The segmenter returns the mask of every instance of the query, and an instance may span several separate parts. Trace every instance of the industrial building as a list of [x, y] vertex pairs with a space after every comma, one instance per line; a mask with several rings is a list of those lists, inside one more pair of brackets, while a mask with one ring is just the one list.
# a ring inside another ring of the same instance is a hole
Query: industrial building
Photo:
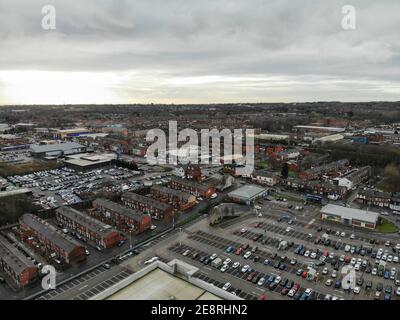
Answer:
[[111, 165], [112, 161], [117, 158], [116, 154], [112, 153], [94, 154], [87, 153], [83, 154], [78, 154], [67, 156], [65, 161], [65, 165], [70, 168], [79, 171], [85, 171], [92, 170], [105, 167]]
[[37, 241], [43, 245], [44, 254], [50, 255], [54, 252], [64, 259], [66, 263], [77, 262], [86, 260], [85, 247], [83, 246], [75, 240], [57, 230], [57, 228], [36, 216], [31, 214], [24, 214], [19, 221], [20, 227], [22, 230], [22, 236], [24, 240], [28, 240], [28, 238], [33, 237], [37, 239]]
[[377, 224], [379, 216], [379, 213], [374, 212], [370, 211], [357, 209], [346, 207], [330, 204], [328, 204], [321, 209], [321, 217], [323, 220], [327, 220], [339, 223], [346, 225], [374, 230]]
[[228, 193], [228, 197], [232, 199], [233, 201], [246, 204], [249, 205], [255, 202], [256, 200], [264, 197], [267, 196], [267, 190], [264, 188], [254, 185], [245, 185], [241, 187]]
[[192, 207], [197, 204], [195, 196], [188, 193], [173, 189], [162, 186], [156, 185], [151, 188], [151, 195], [156, 199], [170, 204], [177, 207], [181, 210], [185, 210]]
[[64, 139], [76, 137], [81, 135], [85, 135], [91, 133], [89, 129], [85, 128], [72, 128], [70, 129], [64, 129], [56, 130], [53, 134], [54, 139], [64, 140]]
[[121, 201], [127, 206], [138, 210], [145, 213], [150, 214], [152, 218], [157, 219], [162, 219], [172, 217], [173, 207], [167, 204], [148, 197], [144, 196], [131, 192], [124, 192], [121, 197]]
[[69, 207], [64, 206], [57, 209], [56, 212], [56, 216], [57, 220], [67, 228], [74, 231], [85, 239], [91, 241], [95, 243], [99, 246], [103, 248], [109, 248], [114, 246], [119, 243], [120, 238], [119, 233], [112, 229], [112, 227], [103, 223], [102, 222], [82, 213], [79, 211]]
[[133, 234], [139, 234], [145, 231], [150, 229], [152, 224], [151, 217], [135, 210], [105, 199], [96, 199], [93, 203], [93, 207], [95, 210], [94, 214], [99, 215], [104, 219], [110, 223], [116, 226], [116, 228], [122, 231], [127, 231]]
[[19, 287], [25, 287], [33, 282], [37, 279], [38, 275], [38, 268], [17, 248], [9, 242], [2, 236], [0, 236], [0, 269], [4, 271], [15, 283]]
[[80, 144], [72, 142], [65, 142], [67, 143], [44, 144], [43, 145], [37, 144], [30, 145], [30, 152], [33, 157], [42, 158], [52, 158], [54, 159], [65, 156], [78, 153], [86, 152], [86, 147]]

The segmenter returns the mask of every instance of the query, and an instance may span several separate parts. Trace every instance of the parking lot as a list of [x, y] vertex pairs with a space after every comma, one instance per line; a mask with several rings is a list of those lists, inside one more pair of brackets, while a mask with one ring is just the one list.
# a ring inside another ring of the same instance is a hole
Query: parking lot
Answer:
[[[368, 236], [368, 232], [358, 231], [353, 235], [347, 231], [342, 231], [340, 226], [328, 228], [316, 218], [312, 223], [295, 219], [279, 219], [283, 213], [270, 209], [271, 214], [264, 211], [261, 217], [251, 215], [246, 220], [238, 219], [239, 223], [230, 223], [225, 226], [213, 228], [208, 226], [204, 221], [191, 227], [178, 242], [171, 243], [166, 247], [167, 257], [181, 259], [198, 267], [199, 271], [197, 276], [220, 287], [229, 282], [229, 291], [245, 295], [250, 294], [249, 299], [285, 299], [292, 298], [306, 300], [364, 300], [368, 299], [391, 300], [398, 300], [398, 286], [396, 282], [399, 257], [395, 242], [387, 245], [385, 237], [374, 234], [373, 241]], [[356, 275], [349, 290], [342, 287], [347, 284], [342, 280], [347, 276], [347, 272], [342, 274], [344, 266], [351, 266]], [[248, 270], [241, 270], [247, 264]], [[214, 265], [215, 260], [222, 260]], [[162, 255], [162, 249], [157, 254]]]

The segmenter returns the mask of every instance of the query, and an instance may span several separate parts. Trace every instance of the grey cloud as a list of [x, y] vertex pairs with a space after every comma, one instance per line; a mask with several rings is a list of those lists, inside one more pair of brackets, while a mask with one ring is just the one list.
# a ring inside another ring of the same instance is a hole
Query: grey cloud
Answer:
[[[147, 95], [160, 94], [189, 97], [195, 93], [221, 96], [225, 94], [235, 98], [261, 99], [273, 94], [277, 97], [287, 96], [298, 99], [313, 100], [337, 94], [336, 100], [347, 99], [357, 94], [356, 98], [380, 98], [386, 95], [388, 99], [400, 99], [400, 93], [395, 89], [390, 93], [382, 92], [382, 86], [389, 83], [399, 84], [400, 21], [398, 17], [400, 3], [395, 0], [355, 0], [350, 3], [356, 7], [358, 25], [356, 31], [345, 31], [341, 29], [341, 8], [349, 1], [285, 0], [210, 0], [206, 1], [190, 0], [95, 0], [77, 1], [55, 0], [45, 2], [57, 8], [57, 31], [45, 31], [40, 28], [42, 0], [1, 0], [0, 5], [2, 16], [0, 23], [0, 70], [18, 70], [33, 69], [38, 70], [112, 72], [140, 72], [147, 75], [154, 75], [154, 81], [166, 85]], [[174, 91], [163, 81], [174, 77], [213, 76], [253, 77], [254, 81], [242, 80], [249, 85], [236, 89], [240, 94], [232, 91], [230, 82], [218, 84], [218, 93], [204, 85], [195, 85]], [[281, 76], [288, 80], [296, 79], [295, 90], [284, 90], [256, 84], [258, 77]], [[340, 79], [349, 83], [338, 87], [329, 82], [319, 87], [307, 81], [315, 77], [323, 80]], [[135, 82], [124, 84], [120, 94], [128, 96], [137, 90], [130, 87], [139, 85], [136, 78]], [[368, 88], [372, 85], [376, 90], [363, 90], [362, 83]]]

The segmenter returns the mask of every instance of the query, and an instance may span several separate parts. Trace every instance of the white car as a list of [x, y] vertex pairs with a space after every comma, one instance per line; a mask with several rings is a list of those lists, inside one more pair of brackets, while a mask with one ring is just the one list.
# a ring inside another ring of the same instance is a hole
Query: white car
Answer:
[[335, 255], [334, 252], [332, 252], [329, 254], [329, 258], [332, 259], [333, 259]]
[[310, 252], [308, 249], [306, 252], [305, 250], [304, 257], [309, 257], [310, 256]]
[[396, 295], [399, 296], [400, 296], [400, 287], [398, 287], [396, 291]]
[[307, 288], [304, 293], [306, 296], [310, 296], [312, 292], [312, 289], [308, 288]]
[[187, 251], [184, 251], [182, 255], [184, 256], [188, 256], [190, 254], [190, 250], [185, 250]]
[[394, 256], [393, 258], [393, 262], [395, 263], [399, 263], [399, 257], [398, 256]]
[[328, 274], [329, 271], [327, 267], [326, 267], [322, 270], [322, 274], [324, 275]]
[[248, 265], [244, 265], [242, 269], [241, 270], [242, 274], [243, 273], [247, 272], [250, 268], [250, 266]]
[[211, 195], [210, 198], [211, 199], [213, 199], [217, 198], [218, 194], [216, 193], [215, 193]]
[[260, 278], [257, 284], [258, 286], [262, 286], [265, 282], [267, 280], [263, 277], [261, 278]]
[[293, 229], [291, 227], [287, 227], [286, 230], [286, 232], [289, 232]]
[[375, 276], [376, 274], [377, 276], [377, 268], [373, 268], [371, 272], [371, 274]]
[[278, 284], [281, 282], [281, 277], [279, 276], [277, 276], [274, 281], [277, 285]]
[[355, 294], [359, 294], [361, 290], [360, 287], [356, 286], [353, 290], [353, 291]]
[[242, 234], [246, 232], [248, 230], [246, 228], [242, 228], [241, 231]]
[[211, 260], [215, 260], [213, 259], [217, 258], [217, 254], [215, 253], [213, 253], [210, 257]]
[[228, 281], [227, 284], [226, 282], [222, 288], [223, 290], [227, 291], [231, 286], [231, 285]]
[[220, 269], [221, 272], [224, 272], [228, 270], [229, 268], [229, 264], [223, 264], [223, 265]]
[[353, 234], [351, 234], [350, 237], [350, 239], [354, 240], [355, 239], [355, 235]]
[[143, 263], [145, 264], [150, 264], [158, 260], [159, 258], [155, 256], [156, 257], [153, 257], [148, 260]]
[[343, 231], [340, 235], [341, 237], [345, 237], [346, 235], [345, 231], [344, 233]]
[[239, 262], [235, 262], [232, 266], [233, 269], [238, 269], [236, 268], [240, 267], [240, 263]]
[[387, 260], [387, 262], [393, 262], [393, 256], [392, 255], [388, 255]]
[[224, 264], [228, 264], [232, 261], [231, 260], [230, 258], [226, 258], [223, 263]]
[[356, 263], [356, 258], [352, 258], [350, 264], [354, 266]]
[[316, 259], [317, 254], [315, 253], [317, 252], [313, 252], [310, 254], [310, 258], [315, 259]]
[[332, 278], [336, 278], [337, 277], [337, 273], [336, 270], [333, 270], [331, 276]]
[[247, 251], [244, 255], [244, 257], [243, 255], [244, 259], [248, 259], [251, 255], [252, 254], [251, 251]]

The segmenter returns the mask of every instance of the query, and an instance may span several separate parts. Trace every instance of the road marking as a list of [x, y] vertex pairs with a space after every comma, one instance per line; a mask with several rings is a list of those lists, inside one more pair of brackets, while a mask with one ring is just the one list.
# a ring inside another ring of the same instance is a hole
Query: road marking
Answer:
[[304, 226], [304, 228], [308, 228], [314, 223], [316, 219], [312, 219], [309, 223], [308, 221], [308, 224]]
[[84, 289], [84, 288], [88, 287], [88, 285], [84, 285], [84, 286], [78, 289], [79, 291]]

